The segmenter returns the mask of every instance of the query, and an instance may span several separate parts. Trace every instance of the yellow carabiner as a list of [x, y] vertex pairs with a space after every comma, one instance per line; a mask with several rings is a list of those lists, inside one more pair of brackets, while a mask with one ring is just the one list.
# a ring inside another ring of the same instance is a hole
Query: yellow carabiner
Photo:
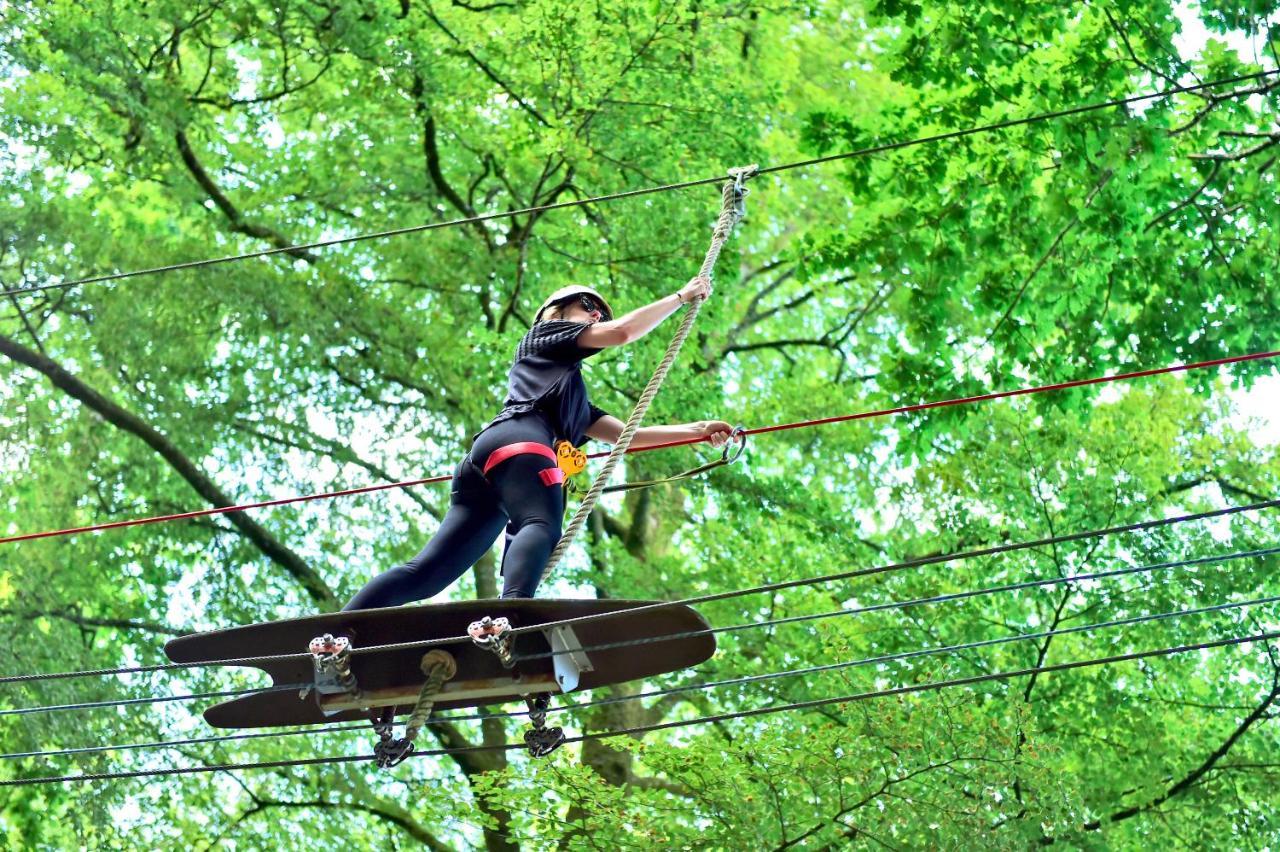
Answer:
[[560, 440], [555, 447], [558, 466], [562, 470], [566, 477], [570, 477], [579, 473], [586, 468], [586, 454], [576, 448], [566, 440]]

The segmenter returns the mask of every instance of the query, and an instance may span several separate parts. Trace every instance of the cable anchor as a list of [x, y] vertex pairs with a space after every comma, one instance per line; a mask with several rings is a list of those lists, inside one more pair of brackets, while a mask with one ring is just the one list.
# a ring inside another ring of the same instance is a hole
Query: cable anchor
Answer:
[[504, 617], [495, 619], [485, 616], [481, 620], [471, 623], [468, 628], [468, 633], [476, 645], [496, 654], [503, 667], [510, 670], [515, 664], [513, 653], [513, 639], [509, 620]]
[[543, 757], [549, 755], [564, 743], [565, 737], [562, 727], [547, 727], [545, 721], [550, 702], [550, 694], [541, 693], [536, 696], [526, 697], [531, 728], [525, 732], [524, 740], [532, 757]]
[[374, 748], [374, 757], [376, 765], [380, 768], [391, 768], [403, 761], [415, 750], [413, 740], [394, 738], [394, 707], [385, 707], [379, 717], [373, 720], [373, 728], [379, 739]]
[[749, 194], [749, 190], [745, 185], [747, 180], [757, 175], [759, 170], [758, 164], [751, 164], [746, 166], [730, 168], [727, 173], [734, 181], [732, 190], [735, 215], [738, 221], [746, 217], [745, 197]]
[[308, 649], [312, 657], [315, 680], [314, 687], [308, 687], [300, 691], [300, 697], [305, 698], [313, 688], [322, 693], [329, 693], [343, 691], [358, 699], [362, 694], [350, 667], [351, 643], [348, 637], [335, 637], [329, 633], [311, 640]]
[[452, 655], [440, 649], [432, 649], [421, 657], [420, 668], [426, 678], [406, 725], [403, 737], [396, 739], [393, 734], [394, 718], [394, 707], [385, 708], [379, 718], [374, 720], [373, 727], [379, 738], [374, 750], [375, 763], [380, 768], [390, 768], [400, 763], [413, 753], [416, 737], [429, 720], [445, 683], [457, 674], [457, 663]]

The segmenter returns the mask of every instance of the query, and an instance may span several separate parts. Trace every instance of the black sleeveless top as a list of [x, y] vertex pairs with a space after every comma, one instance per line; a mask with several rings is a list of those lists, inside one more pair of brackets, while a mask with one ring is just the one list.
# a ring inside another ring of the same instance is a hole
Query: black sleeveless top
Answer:
[[590, 403], [581, 372], [582, 361], [598, 353], [600, 349], [578, 347], [577, 338], [589, 324], [558, 320], [536, 323], [519, 343], [509, 375], [508, 394], [502, 410], [485, 428], [528, 412], [538, 412], [546, 418], [556, 436], [578, 446], [584, 442], [586, 429], [607, 413]]

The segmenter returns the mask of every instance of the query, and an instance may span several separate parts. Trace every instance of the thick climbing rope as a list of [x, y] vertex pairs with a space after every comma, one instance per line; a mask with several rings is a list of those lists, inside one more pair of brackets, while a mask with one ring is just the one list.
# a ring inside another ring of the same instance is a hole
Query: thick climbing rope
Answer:
[[432, 713], [445, 683], [457, 674], [457, 664], [455, 658], [446, 651], [436, 648], [423, 655], [420, 661], [420, 670], [426, 676], [405, 727], [404, 735], [398, 739], [394, 735], [394, 706], [383, 707], [373, 722], [373, 727], [379, 738], [374, 751], [375, 761], [380, 768], [390, 768], [401, 762], [415, 751], [415, 741], [422, 728], [431, 722]]
[[426, 678], [405, 728], [404, 740], [413, 742], [422, 728], [430, 718], [435, 704], [445, 683], [453, 678], [457, 671], [457, 665], [453, 656], [439, 649], [433, 649], [423, 656], [420, 667]]
[[[619, 460], [627, 451], [651, 403], [664, 381], [695, 321], [704, 300], [696, 297], [691, 302], [662, 359], [640, 397], [604, 464], [549, 557], [543, 576], [549, 575], [572, 543], [604, 490]], [[722, 186], [722, 205], [709, 247], [699, 271], [700, 276], [710, 278], [725, 243], [744, 214], [745, 180], [757, 172], [755, 165], [729, 170], [733, 178]]]

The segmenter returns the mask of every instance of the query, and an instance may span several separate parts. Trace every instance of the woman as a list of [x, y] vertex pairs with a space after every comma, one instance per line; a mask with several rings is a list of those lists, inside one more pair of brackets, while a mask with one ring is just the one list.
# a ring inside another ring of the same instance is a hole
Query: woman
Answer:
[[[475, 438], [470, 451], [454, 471], [450, 507], [434, 538], [411, 561], [375, 577], [351, 599], [344, 610], [394, 606], [432, 597], [450, 585], [484, 555], [506, 525], [509, 535], [503, 558], [503, 598], [532, 598], [560, 534], [564, 508], [563, 477], [554, 448], [559, 439], [577, 446], [588, 437], [613, 443], [626, 425], [590, 403], [580, 371], [582, 361], [606, 348], [625, 345], [641, 338], [685, 304], [710, 295], [710, 281], [700, 275], [676, 292], [614, 320], [606, 300], [590, 287], [572, 286], [553, 293], [536, 313], [534, 325], [519, 344], [509, 376], [509, 393], [503, 409]], [[643, 427], [634, 434], [633, 448], [692, 438], [705, 438], [718, 448], [730, 438], [731, 425], [722, 421], [702, 421], [680, 425]]]

